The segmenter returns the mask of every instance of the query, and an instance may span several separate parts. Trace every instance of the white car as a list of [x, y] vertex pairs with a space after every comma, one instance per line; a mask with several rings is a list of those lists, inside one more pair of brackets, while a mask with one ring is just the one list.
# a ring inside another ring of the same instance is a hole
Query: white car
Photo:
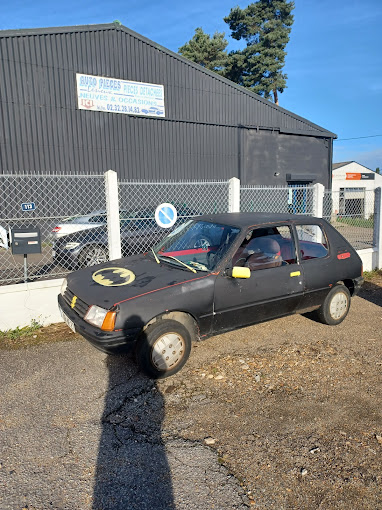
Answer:
[[53, 234], [56, 239], [63, 236], [69, 234], [79, 231], [85, 230], [102, 226], [107, 223], [107, 218], [105, 210], [98, 210], [100, 211], [95, 211], [86, 215], [69, 217], [63, 220], [52, 229]]
[[9, 248], [8, 238], [8, 234], [6, 229], [0, 225], [0, 247], [7, 249]]
[[[66, 218], [56, 225], [52, 230], [53, 235], [55, 239], [59, 238], [68, 234], [103, 226], [107, 225], [107, 215], [106, 210], [98, 210], [85, 215], [79, 215]], [[136, 217], [137, 212], [133, 211], [120, 210], [120, 220], [128, 220]]]

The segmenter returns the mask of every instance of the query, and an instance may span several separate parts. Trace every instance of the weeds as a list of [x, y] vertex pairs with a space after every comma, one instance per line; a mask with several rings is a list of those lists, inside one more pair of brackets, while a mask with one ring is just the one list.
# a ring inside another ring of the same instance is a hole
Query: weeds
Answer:
[[0, 339], [4, 338], [8, 338], [13, 340], [16, 339], [26, 336], [32, 336], [35, 331], [39, 330], [42, 326], [39, 322], [34, 319], [32, 319], [32, 321], [30, 325], [21, 328], [19, 327], [5, 331], [0, 331]]
[[371, 281], [375, 278], [382, 277], [382, 269], [376, 269], [372, 271], [364, 271], [363, 275], [366, 281]]

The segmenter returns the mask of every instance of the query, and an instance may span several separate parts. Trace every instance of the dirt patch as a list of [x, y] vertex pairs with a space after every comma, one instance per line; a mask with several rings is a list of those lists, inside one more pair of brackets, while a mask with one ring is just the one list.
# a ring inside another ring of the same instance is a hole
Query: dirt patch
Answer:
[[[161, 426], [161, 439], [164, 443], [179, 438], [208, 445], [216, 454], [218, 459], [241, 483], [249, 498], [251, 508], [268, 509], [374, 510], [382, 508], [382, 421], [381, 398], [382, 376], [382, 337], [381, 333], [382, 277], [380, 271], [365, 284], [360, 295], [353, 300], [349, 315], [343, 323], [335, 327], [326, 326], [297, 315], [239, 330], [194, 345], [191, 357], [184, 369], [173, 377], [156, 383], [163, 400], [165, 418]], [[19, 339], [3, 338], [0, 343], [5, 348], [18, 348], [36, 344], [81, 338], [74, 334], [62, 323], [33, 332], [31, 336]]]
[[63, 323], [57, 323], [49, 326], [40, 328], [32, 331], [28, 330], [24, 334], [20, 329], [19, 331], [15, 330], [8, 333], [0, 333], [0, 349], [11, 350], [16, 349], [20, 349], [43, 344], [56, 342], [69, 341], [82, 338], [80, 335], [75, 334]]

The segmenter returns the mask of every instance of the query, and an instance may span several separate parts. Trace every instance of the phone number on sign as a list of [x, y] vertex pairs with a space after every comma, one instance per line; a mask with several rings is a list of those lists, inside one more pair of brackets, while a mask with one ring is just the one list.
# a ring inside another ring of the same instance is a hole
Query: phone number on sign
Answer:
[[140, 108], [138, 107], [129, 106], [123, 105], [119, 105], [107, 104], [107, 109], [108, 111], [119, 112], [136, 113], [136, 114], [140, 113]]

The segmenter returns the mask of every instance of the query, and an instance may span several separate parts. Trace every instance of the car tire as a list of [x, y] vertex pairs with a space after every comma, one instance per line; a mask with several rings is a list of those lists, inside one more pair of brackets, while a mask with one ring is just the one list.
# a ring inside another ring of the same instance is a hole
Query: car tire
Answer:
[[89, 245], [84, 248], [80, 253], [78, 257], [80, 267], [88, 267], [96, 265], [108, 261], [108, 252], [106, 248], [102, 246], [98, 245]]
[[197, 237], [192, 241], [193, 247], [193, 248], [197, 249], [201, 248], [205, 250], [208, 250], [212, 245], [212, 243], [210, 239], [206, 236], [202, 235], [202, 236]]
[[185, 364], [190, 354], [192, 341], [191, 335], [188, 329], [182, 324], [174, 320], [166, 319], [160, 319], [146, 328], [141, 335], [138, 341], [135, 353], [137, 362], [141, 369], [150, 377], [154, 379], [162, 379], [173, 375], [179, 371]]
[[323, 303], [319, 309], [315, 311], [315, 315], [318, 320], [324, 324], [329, 325], [336, 325], [341, 323], [347, 315], [350, 308], [351, 296], [347, 286], [340, 284], [332, 288], [326, 297]]

